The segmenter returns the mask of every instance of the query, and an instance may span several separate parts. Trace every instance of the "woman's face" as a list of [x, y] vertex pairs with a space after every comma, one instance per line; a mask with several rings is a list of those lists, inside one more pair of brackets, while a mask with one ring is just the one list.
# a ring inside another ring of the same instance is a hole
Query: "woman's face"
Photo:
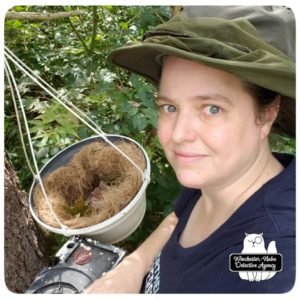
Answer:
[[174, 169], [180, 183], [186, 187], [197, 188], [226, 186], [240, 177], [252, 166], [261, 151], [263, 142], [267, 135], [265, 125], [257, 125], [257, 114], [254, 101], [248, 93], [243, 89], [241, 81], [235, 76], [226, 72], [183, 59], [169, 56], [165, 61], [163, 69], [157, 103], [159, 109], [158, 130], [158, 136], [168, 160]]

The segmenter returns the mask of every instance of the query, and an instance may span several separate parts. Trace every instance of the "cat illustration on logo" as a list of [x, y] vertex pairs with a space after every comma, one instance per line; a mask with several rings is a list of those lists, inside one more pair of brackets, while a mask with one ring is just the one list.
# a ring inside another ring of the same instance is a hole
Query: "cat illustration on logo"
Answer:
[[[267, 251], [265, 248], [265, 244], [263, 236], [263, 233], [258, 234], [254, 233], [251, 234], [245, 233], [246, 236], [245, 236], [243, 244], [243, 249], [241, 253], [246, 254], [276, 254], [277, 252], [276, 245], [275, 241], [271, 241], [268, 246]], [[256, 281], [258, 282], [262, 280], [266, 280], [272, 278], [277, 273], [274, 271], [246, 271], [248, 272], [242, 271], [244, 272], [239, 272], [239, 275], [241, 279], [252, 281]]]

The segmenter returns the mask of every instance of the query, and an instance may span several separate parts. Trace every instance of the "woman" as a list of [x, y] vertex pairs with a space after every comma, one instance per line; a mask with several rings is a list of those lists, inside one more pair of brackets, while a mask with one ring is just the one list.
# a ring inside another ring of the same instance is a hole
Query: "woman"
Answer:
[[[156, 103], [159, 111], [157, 134], [167, 157], [183, 187], [172, 212], [142, 245], [113, 270], [94, 283], [86, 292], [177, 293], [260, 293], [288, 292], [293, 286], [295, 277], [295, 161], [292, 155], [271, 153], [268, 138], [272, 128], [283, 134], [293, 135], [295, 131], [294, 113], [295, 81], [295, 66], [289, 57], [260, 38], [251, 24], [245, 19], [226, 20], [226, 8], [223, 18], [206, 18], [192, 15], [193, 9], [187, 8], [179, 15], [145, 35], [143, 43], [129, 45], [113, 51], [109, 58], [115, 63], [142, 75], [159, 86]], [[273, 7], [256, 7], [251, 9], [258, 18], [273, 12]], [[272, 21], [276, 24], [279, 14], [274, 12]]]

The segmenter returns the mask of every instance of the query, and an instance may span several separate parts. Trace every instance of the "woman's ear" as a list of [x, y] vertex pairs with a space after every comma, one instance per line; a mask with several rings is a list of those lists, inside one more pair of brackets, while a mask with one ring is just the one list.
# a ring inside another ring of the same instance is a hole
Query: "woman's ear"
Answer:
[[282, 96], [278, 95], [274, 98], [274, 100], [271, 104], [264, 108], [260, 115], [261, 129], [262, 129], [261, 134], [261, 139], [265, 139], [269, 134], [271, 130], [272, 126], [276, 119], [278, 115], [280, 109], [281, 97]]

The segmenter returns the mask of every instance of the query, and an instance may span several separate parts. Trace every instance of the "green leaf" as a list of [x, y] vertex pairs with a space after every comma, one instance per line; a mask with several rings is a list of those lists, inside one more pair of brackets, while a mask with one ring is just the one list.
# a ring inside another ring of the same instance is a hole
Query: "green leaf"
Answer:
[[36, 153], [36, 158], [40, 160], [43, 158], [47, 157], [48, 158], [49, 147], [43, 147], [39, 149]]
[[60, 32], [56, 32], [54, 38], [56, 40], [60, 40], [61, 37], [61, 33]]
[[44, 136], [42, 140], [37, 144], [35, 145], [38, 147], [42, 148], [46, 146], [48, 142], [48, 136]]
[[139, 89], [137, 93], [137, 95], [138, 99], [142, 102], [145, 107], [155, 109], [156, 107], [154, 99], [154, 97], [152, 96], [144, 90], [143, 89]]
[[147, 120], [143, 114], [142, 114], [139, 113], [134, 116], [133, 115], [132, 121], [133, 125], [136, 129], [140, 131], [144, 130], [148, 123], [147, 124]]
[[44, 124], [52, 123], [52, 122], [56, 121], [57, 118], [57, 114], [55, 110], [49, 110], [45, 112], [41, 117], [43, 121]]
[[124, 22], [120, 22], [120, 24], [119, 25], [122, 30], [124, 30], [128, 29], [128, 23]]
[[137, 109], [139, 108], [133, 107], [132, 106], [128, 112], [128, 115], [130, 118], [137, 114], [139, 110]]

